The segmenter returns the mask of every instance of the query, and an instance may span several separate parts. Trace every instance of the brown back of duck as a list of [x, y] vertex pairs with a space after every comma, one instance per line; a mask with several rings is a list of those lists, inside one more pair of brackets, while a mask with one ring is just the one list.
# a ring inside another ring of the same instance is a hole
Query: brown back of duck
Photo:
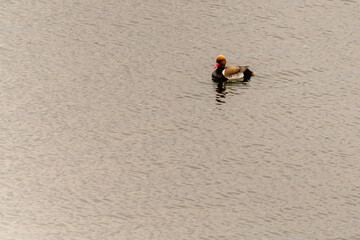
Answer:
[[244, 72], [248, 67], [249, 66], [227, 66], [226, 68], [225, 66], [225, 71], [224, 75], [225, 77], [229, 77], [234, 74], [236, 74], [240, 72]]

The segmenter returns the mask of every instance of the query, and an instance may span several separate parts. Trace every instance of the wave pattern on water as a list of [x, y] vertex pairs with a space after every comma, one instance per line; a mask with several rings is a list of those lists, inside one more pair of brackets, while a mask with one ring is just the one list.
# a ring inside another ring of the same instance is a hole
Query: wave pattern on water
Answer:
[[[359, 164], [359, 70], [360, 9], [357, 1], [345, 0], [292, 2], [280, 0], [250, 2], [218, 1], [119, 1], [16, 1], [7, 0], [0, 3], [0, 72], [2, 79], [0, 86], [0, 165], [1, 185], [0, 238], [5, 240], [114, 239], [274, 239], [358, 239], [360, 235], [359, 206], [360, 199]], [[231, 83], [221, 92], [209, 77], [217, 54], [226, 55], [229, 64], [250, 65], [258, 74], [247, 84]]]

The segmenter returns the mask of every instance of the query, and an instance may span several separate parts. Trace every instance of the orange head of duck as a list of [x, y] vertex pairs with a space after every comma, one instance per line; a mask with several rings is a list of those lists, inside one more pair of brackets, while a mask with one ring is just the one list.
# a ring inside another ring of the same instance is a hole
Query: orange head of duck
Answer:
[[216, 65], [215, 63], [214, 69], [220, 66], [223, 68], [225, 68], [226, 63], [226, 59], [223, 55], [219, 55], [218, 57], [217, 55], [216, 61]]

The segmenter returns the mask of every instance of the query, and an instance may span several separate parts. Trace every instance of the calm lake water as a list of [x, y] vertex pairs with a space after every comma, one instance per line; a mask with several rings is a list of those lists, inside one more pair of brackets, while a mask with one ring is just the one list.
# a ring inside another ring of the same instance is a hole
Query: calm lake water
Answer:
[[[0, 240], [143, 240], [152, 239], [215, 240], [360, 239], [360, 2], [356, 0], [311, 0], [203, 1], [77, 0], [49, 1], [1, 0], [0, 8]], [[226, 55], [228, 64], [250, 65], [257, 75], [247, 84], [228, 84], [225, 91], [219, 93], [210, 77], [218, 54]]]

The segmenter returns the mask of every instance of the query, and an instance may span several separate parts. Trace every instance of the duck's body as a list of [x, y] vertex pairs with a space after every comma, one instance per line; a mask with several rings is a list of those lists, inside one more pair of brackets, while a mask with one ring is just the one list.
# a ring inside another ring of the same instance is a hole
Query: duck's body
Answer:
[[237, 81], [242, 80], [245, 82], [249, 81], [252, 75], [253, 77], [254, 73], [254, 72], [250, 71], [247, 66], [226, 66], [226, 59], [223, 55], [219, 55], [216, 60], [216, 64], [214, 68], [216, 68], [216, 69], [212, 74], [212, 79], [217, 82], [222, 82]]

